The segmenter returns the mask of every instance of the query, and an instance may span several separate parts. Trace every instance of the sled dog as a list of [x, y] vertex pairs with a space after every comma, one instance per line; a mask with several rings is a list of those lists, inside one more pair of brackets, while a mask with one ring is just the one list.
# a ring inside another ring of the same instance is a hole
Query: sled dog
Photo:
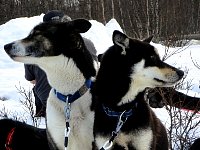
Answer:
[[93, 149], [99, 149], [103, 150], [107, 149], [118, 150], [168, 150], [168, 141], [166, 131], [163, 125], [151, 109], [145, 100], [145, 88], [150, 87], [167, 87], [172, 86], [184, 76], [184, 72], [165, 63], [161, 60], [155, 47], [149, 44], [152, 38], [148, 38], [143, 41], [133, 39], [118, 31], [114, 31], [113, 36], [113, 41], [114, 45], [109, 48], [101, 57], [101, 65], [97, 75], [95, 83], [92, 89], [93, 107], [94, 105], [95, 110], [94, 131], [95, 145]]
[[94, 113], [91, 109], [91, 95], [90, 90], [91, 79], [96, 75], [95, 62], [85, 45], [80, 33], [83, 33], [89, 30], [91, 26], [90, 22], [84, 19], [75, 20], [63, 23], [41, 23], [34, 28], [26, 38], [13, 42], [4, 46], [4, 48], [7, 53], [13, 60], [27, 64], [33, 64], [37, 65], [45, 71], [47, 75], [47, 78], [52, 88], [47, 101], [47, 112], [46, 119], [47, 127], [47, 134], [51, 149], [65, 150], [64, 148], [71, 150], [88, 150], [92, 149], [93, 133], [93, 127]]

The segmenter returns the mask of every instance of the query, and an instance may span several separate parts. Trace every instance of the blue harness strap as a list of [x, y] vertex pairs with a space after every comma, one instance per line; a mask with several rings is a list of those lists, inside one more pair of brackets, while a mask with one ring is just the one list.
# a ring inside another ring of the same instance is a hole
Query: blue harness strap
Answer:
[[123, 117], [127, 118], [133, 115], [133, 109], [137, 107], [138, 103], [138, 102], [139, 101], [135, 100], [131, 103], [129, 104], [133, 107], [128, 110], [125, 110], [121, 112], [112, 110], [112, 109], [108, 107], [103, 104], [102, 103], [102, 107], [106, 115], [110, 117], [119, 117], [122, 113], [123, 115]]
[[54, 92], [58, 99], [64, 102], [66, 102], [67, 98], [68, 99], [68, 103], [72, 103], [86, 93], [91, 86], [92, 82], [91, 79], [87, 79], [89, 80], [86, 80], [84, 84], [72, 95], [73, 94], [64, 95], [56, 90], [55, 88], [54, 91]]
[[131, 109], [128, 111], [122, 112], [118, 112], [114, 111], [111, 109], [103, 105], [102, 106], [104, 111], [107, 116], [112, 117], [119, 117], [123, 112], [123, 114], [125, 117], [129, 117], [133, 114], [133, 110]]
[[[126, 111], [126, 110], [122, 112], [118, 112], [111, 109], [102, 104], [103, 111], [104, 111], [107, 116], [112, 117], [117, 117], [118, 119], [117, 125], [115, 130], [113, 132], [112, 130], [112, 135], [109, 140], [106, 141], [104, 145], [99, 149], [102, 150], [106, 150], [110, 149], [113, 145], [113, 142], [116, 137], [120, 131], [122, 127], [128, 118], [129, 117], [133, 115], [133, 108], [129, 109], [131, 110]], [[134, 107], [137, 107], [137, 103], [138, 104], [136, 100], [133, 104]]]

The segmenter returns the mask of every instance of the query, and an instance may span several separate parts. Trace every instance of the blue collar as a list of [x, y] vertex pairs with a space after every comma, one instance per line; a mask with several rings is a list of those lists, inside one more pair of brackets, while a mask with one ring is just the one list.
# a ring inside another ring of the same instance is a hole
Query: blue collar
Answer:
[[79, 98], [83, 95], [89, 90], [87, 89], [90, 89], [92, 81], [90, 80], [92, 79], [89, 79], [85, 81], [84, 85], [83, 85], [72, 95], [73, 94], [64, 95], [61, 93], [60, 93], [55, 89], [54, 88], [54, 92], [57, 98], [62, 101], [65, 102], [66, 102], [67, 99], [68, 101], [68, 103], [72, 103], [73, 102]]
[[[133, 108], [132, 108], [128, 110], [126, 110], [122, 112], [118, 112], [113, 110], [108, 107], [106, 107], [106, 106], [102, 104], [103, 109], [106, 115], [110, 117], [120, 117], [123, 113], [123, 117], [127, 118], [133, 115]], [[134, 102], [133, 104], [134, 106], [132, 107], [137, 107], [137, 102]]]

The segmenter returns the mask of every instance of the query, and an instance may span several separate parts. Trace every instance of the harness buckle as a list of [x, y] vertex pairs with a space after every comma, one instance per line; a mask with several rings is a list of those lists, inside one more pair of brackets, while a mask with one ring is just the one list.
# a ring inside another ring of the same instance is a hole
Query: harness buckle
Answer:
[[[124, 117], [124, 113], [127, 111], [125, 110], [124, 112], [121, 113], [121, 115], [119, 116], [119, 119], [117, 124], [117, 126], [115, 131], [116, 134], [120, 131], [121, 128], [122, 128], [123, 124], [126, 122], [127, 119], [127, 117]], [[124, 118], [123, 118], [124, 117]], [[123, 120], [124, 119], [124, 120]]]
[[69, 96], [67, 96], [66, 101], [66, 106], [64, 108], [65, 112], [65, 116], [67, 122], [68, 120], [69, 122], [70, 118], [71, 104], [71, 103], [68, 102]]
[[67, 127], [65, 130], [65, 137], [69, 137], [70, 131], [71, 131], [70, 127]]
[[65, 135], [64, 144], [65, 150], [67, 150], [68, 143], [68, 139], [70, 132], [71, 128], [70, 130], [69, 120], [70, 122], [70, 115], [71, 107], [71, 103], [69, 103], [69, 96], [67, 96], [66, 99], [66, 104], [64, 108], [65, 114], [66, 124], [65, 131]]
[[83, 95], [88, 91], [88, 87], [84, 84], [79, 90], [80, 95]]
[[105, 143], [101, 149], [102, 150], [107, 150], [111, 148], [113, 144], [113, 142], [108, 140], [108, 141], [105, 142]]

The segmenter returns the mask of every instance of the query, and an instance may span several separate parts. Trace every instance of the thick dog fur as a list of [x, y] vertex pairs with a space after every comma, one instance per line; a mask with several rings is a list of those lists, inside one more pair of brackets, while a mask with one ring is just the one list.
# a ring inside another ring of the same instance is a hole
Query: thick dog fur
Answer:
[[103, 54], [100, 68], [97, 75], [95, 84], [92, 90], [95, 111], [94, 130], [95, 143], [96, 147], [95, 149], [99, 149], [103, 146], [105, 142], [111, 138], [112, 132], [117, 127], [118, 118], [107, 115], [101, 105], [103, 105], [116, 112], [122, 112], [132, 110], [132, 115], [127, 119], [118, 135], [115, 139], [111, 150], [168, 150], [168, 141], [165, 128], [146, 102], [144, 98], [144, 91], [146, 87], [164, 87], [171, 86], [181, 79], [185, 73], [161, 61], [155, 48], [149, 44], [150, 40], [139, 41], [128, 37], [124, 34], [118, 31], [114, 31], [113, 36], [113, 41], [114, 45], [112, 46]]
[[[46, 129], [39, 129], [30, 125], [28, 125], [19, 121], [15, 121], [10, 119], [3, 119], [1, 120], [0, 121], [0, 149], [3, 150], [8, 150], [5, 145], [8, 141], [10, 138], [10, 145], [8, 146], [10, 149], [11, 150], [34, 150], [38, 149], [45, 150], [49, 150], [49, 148], [46, 133]], [[9, 135], [14, 127], [14, 131], [13, 134], [9, 136]]]
[[[88, 31], [91, 26], [90, 22], [83, 19], [78, 19], [73, 21], [65, 23], [43, 23], [36, 26], [27, 37], [21, 40], [5, 45], [4, 48], [8, 54], [13, 60], [29, 64], [35, 64], [42, 68], [46, 72], [48, 80], [51, 86], [64, 95], [72, 94], [84, 84], [85, 80], [95, 76], [96, 72], [94, 65], [94, 61], [90, 53], [87, 49], [80, 34]], [[92, 149], [93, 133], [93, 127], [94, 113], [90, 110], [91, 100], [91, 94], [89, 90], [87, 93], [71, 104], [71, 118], [70, 122], [71, 132], [69, 137], [68, 150], [79, 150], [81, 149], [86, 150]], [[64, 109], [65, 103], [57, 99], [52, 89], [47, 100], [47, 131], [49, 140], [51, 144], [51, 148], [55, 150], [57, 149], [62, 150], [64, 149], [64, 141], [65, 119]]]

